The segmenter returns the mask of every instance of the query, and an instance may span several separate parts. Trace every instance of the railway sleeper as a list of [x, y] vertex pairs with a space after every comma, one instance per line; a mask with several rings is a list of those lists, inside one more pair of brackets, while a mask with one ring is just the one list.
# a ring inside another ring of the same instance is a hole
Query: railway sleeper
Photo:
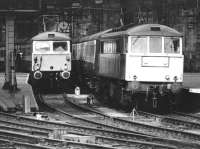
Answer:
[[[94, 135], [98, 134], [99, 135], [114, 137], [124, 138], [125, 140], [125, 138], [132, 139], [130, 138], [134, 139], [134, 134], [126, 133], [122, 133], [109, 131], [103, 132], [105, 131], [101, 129], [97, 129], [91, 128], [83, 127], [66, 124], [57, 123], [53, 122], [42, 121], [40, 122], [44, 124], [43, 125], [51, 127], [56, 127], [63, 128], [67, 129], [66, 128], [70, 131], [75, 130], [83, 132]], [[37, 121], [35, 120], [28, 119], [26, 120], [30, 123], [32, 123], [32, 121]], [[166, 134], [167, 131], [166, 129], [164, 133]], [[24, 119], [25, 122], [25, 118], [21, 118]], [[156, 131], [153, 129], [152, 129], [152, 130]], [[197, 140], [199, 139], [197, 138], [196, 138]], [[130, 123], [132, 123], [131, 121]], [[163, 131], [161, 132], [163, 133]], [[199, 137], [198, 135], [197, 137]], [[137, 128], [137, 125], [136, 126]]]
[[[85, 143], [76, 142], [70, 141], [58, 140], [54, 139], [50, 139], [43, 137], [38, 138], [37, 136], [23, 134], [21, 133], [12, 132], [8, 131], [2, 131], [1, 129], [0, 134], [2, 136], [7, 136], [8, 141], [9, 140], [13, 140], [13, 138], [12, 136], [14, 136], [18, 139], [17, 141], [22, 142], [26, 142], [34, 144], [46, 145], [51, 146], [60, 146], [61, 148], [64, 147], [75, 147], [93, 149], [93, 148], [100, 149], [114, 149], [113, 147], [102, 145], [93, 144]], [[17, 140], [14, 140], [15, 141]], [[19, 141], [20, 140], [22, 141]]]

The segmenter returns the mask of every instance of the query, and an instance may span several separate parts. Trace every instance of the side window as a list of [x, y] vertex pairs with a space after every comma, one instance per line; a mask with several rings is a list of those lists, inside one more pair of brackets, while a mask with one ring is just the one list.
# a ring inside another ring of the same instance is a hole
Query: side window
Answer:
[[105, 41], [104, 44], [103, 49], [103, 53], [116, 53], [117, 45], [116, 46], [116, 41]]
[[50, 44], [49, 43], [44, 41], [39, 41], [41, 42], [37, 42], [35, 45], [35, 51], [41, 52], [45, 52], [50, 51]]
[[95, 41], [90, 41], [89, 44], [89, 49], [90, 49], [88, 54], [90, 57], [94, 57], [95, 55], [95, 49], [96, 45]]
[[101, 51], [99, 52], [103, 53], [104, 49], [104, 42], [102, 40], [100, 43], [100, 47]]
[[180, 53], [180, 42], [179, 38], [173, 37], [165, 37], [164, 40], [164, 52], [167, 53]]
[[76, 55], [78, 60], [80, 60], [81, 54], [81, 50], [82, 52], [80, 43], [76, 45]]
[[83, 42], [81, 43], [80, 44], [80, 60], [84, 60], [84, 55], [85, 47]]
[[101, 49], [103, 49], [103, 53], [124, 53], [122, 52], [124, 47], [123, 46], [123, 38], [120, 38], [115, 40], [105, 41], [102, 43], [104, 44], [100, 46], [104, 48]]
[[160, 37], [150, 37], [150, 53], [162, 53], [162, 38]]
[[124, 49], [123, 44], [123, 38], [119, 38], [121, 39], [117, 39], [116, 42], [117, 46], [116, 53], [123, 53], [123, 47]]
[[67, 42], [53, 42], [53, 51], [67, 51], [68, 50], [67, 47]]
[[78, 45], [74, 44], [72, 46], [72, 57], [73, 59], [77, 59], [77, 46]]

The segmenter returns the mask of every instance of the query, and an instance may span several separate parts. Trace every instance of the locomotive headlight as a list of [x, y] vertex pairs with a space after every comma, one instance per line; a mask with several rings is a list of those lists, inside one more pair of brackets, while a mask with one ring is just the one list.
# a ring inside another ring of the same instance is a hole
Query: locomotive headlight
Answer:
[[34, 72], [35, 70], [39, 70], [40, 68], [39, 64], [37, 63], [35, 64], [34, 64], [33, 68]]
[[66, 56], [66, 61], [69, 62], [71, 61], [71, 59], [69, 55]]
[[168, 82], [170, 80], [170, 76], [168, 75], [166, 75], [165, 78]]
[[68, 65], [66, 63], [64, 66], [64, 70], [67, 71], [68, 69]]

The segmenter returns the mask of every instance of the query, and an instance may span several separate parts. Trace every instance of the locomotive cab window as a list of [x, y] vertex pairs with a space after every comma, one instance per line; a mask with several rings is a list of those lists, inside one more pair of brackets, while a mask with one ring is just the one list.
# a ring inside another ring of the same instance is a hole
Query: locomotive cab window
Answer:
[[164, 40], [164, 52], [167, 53], [180, 53], [180, 40], [177, 36], [177, 38], [173, 37], [165, 37]]
[[63, 51], [67, 51], [67, 42], [53, 42], [53, 51], [57, 51], [62, 52]]
[[150, 53], [162, 53], [162, 38], [160, 37], [150, 37], [149, 45], [150, 47]]
[[132, 37], [131, 40], [131, 48], [130, 52], [135, 53], [147, 53], [147, 37]]
[[50, 44], [48, 42], [40, 41], [39, 43], [38, 41], [35, 45], [35, 51], [40, 52], [45, 52], [50, 51]]

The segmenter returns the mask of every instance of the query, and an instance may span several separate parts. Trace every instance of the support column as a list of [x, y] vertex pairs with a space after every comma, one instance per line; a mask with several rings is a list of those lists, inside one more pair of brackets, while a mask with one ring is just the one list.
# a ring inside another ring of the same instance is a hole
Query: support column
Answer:
[[15, 59], [14, 42], [14, 29], [15, 17], [12, 15], [8, 15], [5, 20], [6, 24], [6, 50], [5, 67], [6, 65], [5, 74], [5, 82], [3, 88], [4, 89], [8, 89], [12, 90], [17, 88], [16, 84], [15, 67]]

